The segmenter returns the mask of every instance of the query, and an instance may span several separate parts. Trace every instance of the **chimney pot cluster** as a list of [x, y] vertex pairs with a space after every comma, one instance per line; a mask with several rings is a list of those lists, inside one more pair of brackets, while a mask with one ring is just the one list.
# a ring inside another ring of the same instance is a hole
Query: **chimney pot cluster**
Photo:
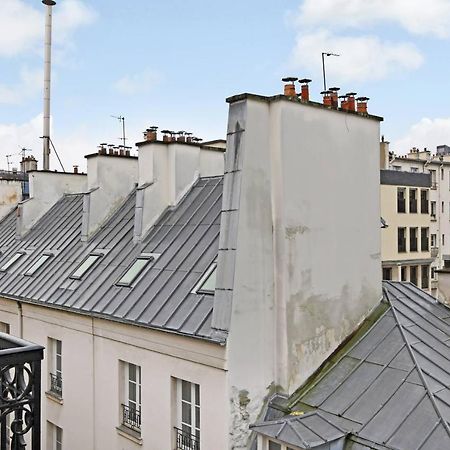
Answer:
[[130, 149], [133, 147], [124, 146], [122, 145], [116, 146], [113, 144], [101, 143], [98, 147], [98, 154], [101, 155], [122, 156], [130, 156], [131, 154]]
[[144, 133], [144, 139], [147, 141], [156, 141], [157, 139], [157, 131], [158, 127], [156, 126], [150, 126]]
[[[175, 131], [165, 129], [160, 131], [163, 134], [162, 141], [166, 143], [175, 142], [198, 143], [203, 140], [194, 136], [192, 132], [188, 132], [183, 130], [175, 132]], [[144, 138], [148, 141], [156, 141], [157, 139], [156, 131], [158, 127], [151, 127], [144, 132]]]

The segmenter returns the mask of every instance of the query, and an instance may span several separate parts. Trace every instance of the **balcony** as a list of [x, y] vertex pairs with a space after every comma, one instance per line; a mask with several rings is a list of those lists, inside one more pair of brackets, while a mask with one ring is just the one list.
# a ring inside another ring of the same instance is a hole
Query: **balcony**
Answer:
[[60, 374], [56, 374], [50, 373], [50, 392], [58, 396], [58, 397], [62, 397], [62, 378]]
[[[41, 397], [41, 361], [43, 357], [43, 347], [23, 340], [4, 333], [0, 333], [0, 375], [2, 388], [0, 395], [0, 415], [1, 429], [0, 450], [14, 449], [19, 450], [25, 450], [27, 440], [31, 440], [31, 450], [41, 450], [41, 411], [40, 407]], [[10, 431], [11, 435], [8, 435], [8, 421]]]
[[127, 427], [132, 429], [140, 433], [141, 427], [141, 413], [140, 409], [137, 409], [124, 404], [122, 404], [122, 424]]
[[198, 436], [191, 434], [180, 429], [175, 427], [176, 439], [176, 450], [200, 450], [200, 441]]

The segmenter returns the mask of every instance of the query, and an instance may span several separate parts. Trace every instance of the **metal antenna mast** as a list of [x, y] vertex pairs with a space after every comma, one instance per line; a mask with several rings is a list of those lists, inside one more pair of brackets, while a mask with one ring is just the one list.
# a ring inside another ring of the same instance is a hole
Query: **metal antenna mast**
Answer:
[[44, 101], [43, 124], [43, 170], [49, 170], [50, 166], [49, 162], [50, 158], [50, 97], [51, 75], [51, 52], [52, 30], [52, 8], [57, 3], [53, 0], [42, 0], [42, 2], [46, 7], [45, 33], [44, 54]]
[[10, 169], [10, 164], [11, 166], [10, 158], [14, 155], [10, 154], [8, 155], [6, 155], [7, 163], [7, 170], [9, 173]]
[[322, 52], [322, 65], [323, 75], [324, 91], [326, 91], [327, 90], [326, 83], [325, 63], [325, 56], [340, 56], [339, 54], [335, 54], [330, 52]]
[[126, 147], [126, 143], [127, 137], [126, 139], [125, 122], [125, 117], [123, 116], [117, 116], [111, 115], [111, 117], [117, 119], [121, 122], [122, 126], [122, 138], [119, 139], [122, 141], [124, 149]]

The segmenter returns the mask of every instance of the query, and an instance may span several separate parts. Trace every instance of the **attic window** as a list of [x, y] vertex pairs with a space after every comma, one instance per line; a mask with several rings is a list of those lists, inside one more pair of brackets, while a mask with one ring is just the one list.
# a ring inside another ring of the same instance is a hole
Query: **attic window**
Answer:
[[0, 272], [5, 272], [17, 262], [24, 254], [25, 253], [19, 252], [18, 252], [8, 261], [0, 268]]
[[213, 263], [203, 275], [199, 282], [197, 284], [192, 292], [198, 294], [206, 294], [213, 295], [215, 290], [216, 282], [216, 275], [217, 263]]
[[42, 268], [42, 266], [54, 255], [48, 254], [44, 254], [40, 256], [36, 262], [34, 262], [24, 274], [26, 276], [30, 276], [35, 275], [38, 270]]
[[155, 261], [159, 255], [153, 254], [149, 254], [147, 255], [141, 255], [132, 263], [121, 277], [116, 283], [117, 286], [130, 286], [136, 280], [146, 267], [149, 263]]
[[91, 254], [86, 258], [70, 276], [70, 278], [75, 279], [81, 279], [94, 265], [102, 256], [103, 255], [95, 254]]

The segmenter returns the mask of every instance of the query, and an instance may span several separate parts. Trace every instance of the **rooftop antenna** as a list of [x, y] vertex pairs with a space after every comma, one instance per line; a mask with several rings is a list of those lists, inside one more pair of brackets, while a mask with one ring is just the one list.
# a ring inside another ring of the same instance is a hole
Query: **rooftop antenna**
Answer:
[[323, 77], [324, 87], [324, 91], [327, 91], [326, 82], [325, 61], [325, 56], [335, 56], [337, 57], [341, 55], [329, 52], [322, 52], [322, 63]]
[[125, 117], [123, 116], [117, 116], [111, 115], [111, 117], [117, 119], [121, 122], [122, 126], [122, 138], [119, 139], [122, 141], [122, 144], [125, 148], [127, 137], [126, 139], [125, 122]]
[[6, 155], [7, 163], [7, 170], [9, 173], [10, 169], [10, 165], [12, 164], [10, 160], [10, 158], [14, 155], [10, 154], [8, 155]]
[[46, 7], [45, 31], [44, 52], [44, 102], [43, 125], [43, 170], [49, 170], [50, 166], [49, 162], [50, 156], [50, 97], [51, 75], [51, 52], [52, 30], [52, 8], [57, 3], [53, 0], [42, 0], [42, 2]]

